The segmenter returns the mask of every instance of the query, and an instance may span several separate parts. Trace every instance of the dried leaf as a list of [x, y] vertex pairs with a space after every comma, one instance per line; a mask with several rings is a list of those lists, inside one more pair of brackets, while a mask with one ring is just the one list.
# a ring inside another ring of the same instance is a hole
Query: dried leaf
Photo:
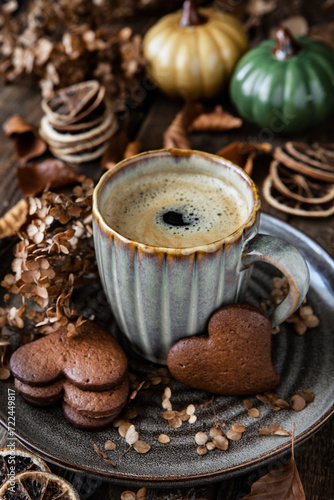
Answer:
[[67, 165], [63, 161], [56, 159], [47, 159], [40, 163], [33, 165], [29, 165], [22, 167], [18, 167], [17, 172], [19, 186], [22, 192], [26, 196], [34, 196], [42, 191], [47, 187], [53, 189], [84, 181], [84, 176], [79, 174], [75, 169]]
[[251, 27], [259, 25], [263, 16], [273, 11], [277, 6], [277, 0], [248, 0], [246, 7], [246, 11], [250, 16], [245, 25], [246, 30], [251, 28]]
[[161, 444], [166, 444], [170, 442], [170, 437], [168, 435], [164, 434], [160, 434], [158, 437], [158, 442], [163, 443]]
[[107, 170], [112, 168], [124, 158], [124, 154], [129, 143], [129, 139], [125, 132], [121, 131], [113, 136], [110, 140], [107, 148], [102, 158], [101, 164], [103, 169]]
[[132, 445], [138, 441], [138, 437], [139, 437], [134, 425], [132, 423], [127, 430], [125, 435], [125, 439], [128, 444], [131, 445]]
[[208, 435], [203, 432], [199, 431], [201, 432], [197, 432], [197, 434], [195, 436], [195, 440], [196, 444], [200, 445], [204, 445], [206, 444], [208, 440]]
[[151, 447], [149, 444], [142, 440], [139, 440], [137, 439], [133, 446], [133, 447], [137, 452], [141, 454], [145, 454], [149, 452], [151, 448]]
[[234, 116], [227, 112], [223, 110], [222, 106], [217, 105], [212, 113], [201, 113], [194, 121], [193, 120], [188, 128], [188, 132], [209, 131], [221, 131], [228, 130], [241, 127], [243, 123], [241, 118]]
[[190, 125], [195, 119], [199, 115], [203, 113], [204, 109], [202, 105], [198, 103], [188, 102], [180, 112], [176, 116], [165, 132], [163, 138], [163, 147], [167, 149], [173, 148], [186, 149], [191, 149], [191, 144], [188, 135], [187, 131]]
[[22, 199], [17, 203], [8, 211], [5, 214], [0, 220], [0, 239], [6, 237], [16, 234], [16, 233], [26, 221], [28, 213], [28, 205], [27, 200]]
[[14, 115], [4, 122], [3, 129], [7, 137], [12, 137], [15, 142], [15, 149], [17, 157], [22, 163], [26, 163], [30, 159], [40, 156], [47, 150], [47, 146], [44, 140], [40, 137], [36, 128], [27, 123], [18, 115]]
[[311, 28], [310, 33], [310, 37], [314, 39], [322, 42], [326, 44], [333, 50], [334, 50], [334, 21], [330, 21], [332, 22], [327, 22], [315, 25]]
[[228, 160], [243, 168], [248, 175], [251, 175], [253, 168], [253, 162], [258, 153], [262, 152], [266, 153], [270, 152], [272, 148], [271, 144], [267, 143], [258, 143], [260, 144], [250, 143], [235, 142], [228, 145], [222, 149], [217, 152], [217, 155], [223, 157]]
[[293, 425], [292, 440], [292, 454], [290, 462], [277, 469], [273, 469], [267, 474], [263, 476], [252, 485], [250, 494], [244, 497], [243, 500], [255, 499], [262, 500], [272, 499], [279, 500], [304, 500], [306, 499], [304, 491], [298, 472], [295, 462], [293, 449], [294, 441], [294, 427]]
[[[307, 36], [309, 29], [308, 23], [305, 17], [300, 15], [296, 15], [283, 20], [280, 24], [280, 26], [289, 30], [294, 37], [299, 36]], [[277, 32], [278, 27], [275, 27], [270, 30], [270, 38], [275, 38], [276, 30]]]
[[124, 153], [124, 158], [128, 158], [135, 155], [139, 154], [141, 150], [141, 146], [142, 146], [140, 141], [133, 141], [128, 143]]

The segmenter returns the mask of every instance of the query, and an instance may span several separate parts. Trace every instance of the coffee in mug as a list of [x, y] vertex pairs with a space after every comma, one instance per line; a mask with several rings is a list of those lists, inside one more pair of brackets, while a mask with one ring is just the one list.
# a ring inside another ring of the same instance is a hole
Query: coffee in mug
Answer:
[[238, 186], [232, 184], [229, 180], [212, 176], [204, 173], [198, 174], [192, 173], [190, 164], [189, 170], [181, 173], [176, 170], [170, 169], [162, 170], [155, 174], [150, 173], [144, 174], [130, 180], [124, 179], [110, 190], [107, 198], [101, 208], [101, 212], [108, 225], [127, 238], [144, 244], [162, 247], [172, 247], [185, 248], [206, 245], [229, 235], [239, 228], [248, 217], [250, 210], [246, 200]]

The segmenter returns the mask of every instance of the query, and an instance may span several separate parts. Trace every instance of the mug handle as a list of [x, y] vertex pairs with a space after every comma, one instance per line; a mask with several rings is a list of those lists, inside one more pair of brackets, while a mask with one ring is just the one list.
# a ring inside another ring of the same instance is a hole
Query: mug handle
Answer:
[[269, 235], [259, 234], [246, 243], [242, 259], [243, 266], [247, 268], [259, 260], [271, 264], [280, 270], [288, 280], [289, 290], [287, 297], [275, 308], [271, 316], [271, 320], [274, 327], [280, 324], [288, 318], [300, 306], [308, 291], [310, 279], [308, 267], [305, 260], [301, 254], [294, 246], [279, 238]]

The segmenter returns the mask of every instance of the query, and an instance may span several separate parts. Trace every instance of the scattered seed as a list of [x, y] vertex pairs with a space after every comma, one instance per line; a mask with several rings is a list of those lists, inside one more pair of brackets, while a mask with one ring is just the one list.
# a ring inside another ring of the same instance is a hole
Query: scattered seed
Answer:
[[277, 424], [271, 424], [269, 428], [270, 432], [274, 433], [275, 432], [279, 430], [280, 429], [282, 428]]
[[215, 449], [216, 446], [215, 445], [211, 440], [210, 442], [206, 443], [206, 448], [210, 451], [214, 449]]
[[178, 428], [181, 427], [182, 423], [182, 420], [177, 416], [170, 420], [168, 420], [169, 425], [174, 428]]
[[307, 389], [300, 392], [300, 396], [307, 402], [310, 403], [314, 401], [315, 397], [314, 393], [309, 389]]
[[137, 417], [138, 415], [138, 413], [136, 409], [134, 408], [128, 408], [124, 414], [124, 418], [127, 419], [131, 420]]
[[247, 409], [251, 409], [253, 407], [253, 403], [250, 400], [246, 399], [243, 402], [243, 403]]
[[301, 320], [297, 320], [299, 321], [295, 322], [294, 327], [295, 332], [299, 335], [304, 335], [307, 329], [307, 327], [305, 323]]
[[224, 436], [217, 436], [212, 439], [213, 444], [217, 447], [215, 448], [217, 448], [224, 451], [228, 449], [228, 441], [226, 437]]
[[112, 441], [111, 440], [107, 440], [105, 443], [105, 450], [110, 451], [114, 450], [116, 448], [116, 444]]
[[130, 445], [132, 445], [138, 441], [139, 436], [137, 431], [136, 430], [134, 425], [132, 424], [131, 423], [126, 433], [125, 438], [126, 442]]
[[170, 442], [170, 437], [168, 435], [164, 434], [160, 434], [158, 438], [158, 441], [163, 444], [166, 444]]
[[150, 378], [150, 381], [152, 385], [157, 385], [161, 383], [162, 382], [162, 378], [157, 376], [158, 377], [154, 377]]
[[212, 438], [220, 436], [224, 435], [223, 434], [222, 430], [216, 427], [212, 427], [209, 432], [209, 433]]
[[292, 409], [297, 412], [301, 411], [305, 408], [306, 404], [306, 402], [304, 398], [297, 394], [295, 395], [293, 395], [290, 399]]
[[145, 500], [147, 492], [147, 490], [144, 486], [143, 488], [139, 489], [136, 495], [136, 500]]
[[162, 405], [163, 409], [170, 410], [172, 410], [172, 405], [169, 399], [168, 400], [167, 398], [162, 401]]
[[243, 424], [239, 424], [237, 423], [232, 425], [232, 429], [237, 432], [240, 432], [241, 433], [245, 431], [245, 426]]
[[186, 412], [186, 410], [182, 410], [181, 412], [177, 412], [177, 416], [183, 421], [187, 421], [189, 419], [189, 415]]
[[253, 417], [256, 418], [258, 418], [260, 415], [259, 410], [255, 408], [251, 408], [248, 410], [248, 414]]
[[207, 454], [208, 450], [206, 446], [198, 446], [196, 449], [198, 455], [202, 456], [206, 454]]
[[259, 430], [258, 433], [260, 435], [270, 435], [272, 434], [269, 428], [263, 428]]
[[235, 431], [232, 429], [231, 429], [226, 432], [226, 434], [227, 438], [233, 441], [238, 441], [242, 437], [242, 433], [240, 432]]
[[292, 435], [291, 431], [289, 431], [285, 429], [280, 429], [274, 432], [275, 435], [290, 436]]
[[313, 328], [319, 325], [320, 321], [318, 317], [313, 314], [312, 314], [308, 316], [304, 319], [307, 328]]
[[164, 396], [168, 399], [172, 398], [171, 397], [171, 389], [168, 387], [166, 387], [164, 391]]
[[129, 428], [132, 424], [129, 422], [124, 422], [118, 427], [118, 431], [121, 436], [121, 437], [125, 438], [127, 432]]
[[150, 452], [151, 447], [149, 444], [142, 440], [137, 440], [134, 444], [133, 446], [136, 451], [141, 454], [146, 454], [149, 450]]
[[299, 313], [301, 317], [302, 318], [304, 319], [311, 315], [313, 315], [313, 310], [311, 306], [309, 305], [305, 306], [304, 306], [299, 309]]
[[195, 406], [192, 404], [188, 405], [188, 406], [186, 410], [187, 415], [191, 415], [190, 416], [194, 414], [195, 412]]
[[283, 409], [286, 408], [290, 408], [290, 406], [288, 402], [280, 398], [278, 398], [275, 402], [276, 405]]
[[176, 413], [177, 412], [173, 411], [167, 410], [169, 411], [165, 411], [162, 415], [165, 420], [171, 420], [175, 418], [176, 417]]
[[124, 424], [128, 422], [122, 418], [118, 419], [115, 419], [117, 420], [113, 421], [112, 425], [117, 428], [118, 427], [119, 427]]
[[121, 495], [121, 500], [136, 500], [136, 493], [135, 493], [131, 491], [123, 491]]
[[197, 416], [193, 414], [194, 415], [191, 415], [188, 421], [191, 425], [192, 424], [196, 422], [197, 418]]
[[5, 367], [0, 367], [0, 380], [6, 380], [10, 377], [11, 373], [9, 368]]
[[208, 440], [208, 435], [203, 432], [198, 432], [195, 436], [195, 440], [196, 444], [201, 445], [202, 445], [206, 444]]

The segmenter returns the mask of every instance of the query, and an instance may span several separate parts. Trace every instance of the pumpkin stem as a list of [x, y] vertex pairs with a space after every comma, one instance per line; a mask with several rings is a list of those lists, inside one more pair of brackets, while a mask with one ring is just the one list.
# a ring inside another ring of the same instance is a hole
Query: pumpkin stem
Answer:
[[273, 50], [273, 53], [277, 59], [282, 60], [293, 56], [300, 51], [301, 47], [297, 42], [288, 29], [282, 27], [277, 30], [275, 35], [276, 41], [276, 45]]
[[183, 4], [183, 8], [182, 15], [179, 22], [179, 25], [184, 27], [189, 26], [195, 26], [200, 25], [206, 23], [207, 18], [198, 12], [195, 5], [193, 0], [185, 0]]

